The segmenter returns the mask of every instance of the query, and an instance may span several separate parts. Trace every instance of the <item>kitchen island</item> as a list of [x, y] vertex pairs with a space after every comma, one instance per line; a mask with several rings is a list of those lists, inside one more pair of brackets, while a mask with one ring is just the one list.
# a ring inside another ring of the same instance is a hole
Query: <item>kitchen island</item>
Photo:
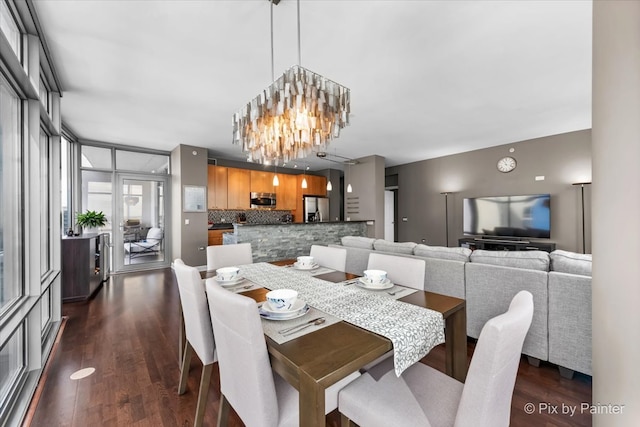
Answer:
[[369, 231], [373, 232], [373, 221], [335, 221], [331, 222], [291, 223], [248, 224], [233, 224], [234, 229], [233, 233], [224, 233], [223, 238], [223, 244], [246, 243], [251, 243], [254, 262], [270, 261], [280, 259], [290, 259], [302, 255], [308, 255], [312, 244], [321, 245], [340, 244], [343, 236], [368, 236]]

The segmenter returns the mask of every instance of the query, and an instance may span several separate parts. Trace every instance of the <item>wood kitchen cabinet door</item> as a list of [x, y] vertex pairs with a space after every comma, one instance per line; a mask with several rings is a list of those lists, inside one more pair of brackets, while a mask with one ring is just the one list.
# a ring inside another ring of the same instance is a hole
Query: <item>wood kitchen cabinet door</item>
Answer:
[[207, 190], [208, 196], [207, 201], [208, 209], [227, 209], [227, 167], [208, 165], [208, 179]]
[[295, 175], [283, 174], [278, 174], [279, 181], [279, 185], [276, 189], [276, 205], [277, 209], [288, 210], [296, 210], [297, 187], [296, 189], [297, 181]]
[[276, 188], [273, 185], [273, 179], [274, 173], [269, 171], [264, 171], [250, 170], [251, 180], [251, 192], [270, 193], [274, 193]]
[[215, 166], [215, 205], [217, 209], [227, 209], [228, 203], [228, 172], [227, 167]]
[[303, 190], [303, 193], [306, 194], [318, 196], [326, 196], [326, 178], [322, 176], [307, 175], [307, 180], [308, 186], [307, 191]]
[[249, 170], [234, 168], [227, 168], [228, 189], [227, 200], [227, 209], [250, 209], [251, 176]]

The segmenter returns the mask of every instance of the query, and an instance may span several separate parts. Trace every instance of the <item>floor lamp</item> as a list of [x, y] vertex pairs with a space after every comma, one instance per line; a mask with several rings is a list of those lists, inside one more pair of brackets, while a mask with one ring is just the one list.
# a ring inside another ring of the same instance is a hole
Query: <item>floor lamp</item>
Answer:
[[441, 192], [440, 194], [445, 196], [445, 220], [446, 240], [446, 247], [449, 247], [449, 241], [448, 236], [449, 238], [448, 223], [448, 195], [452, 193], [448, 192]]
[[576, 186], [580, 186], [581, 192], [581, 207], [582, 229], [582, 238], [583, 254], [586, 253], [585, 229], [585, 220], [584, 197], [584, 186], [589, 184], [590, 186], [591, 182], [580, 182], [578, 183], [573, 183], [572, 185]]

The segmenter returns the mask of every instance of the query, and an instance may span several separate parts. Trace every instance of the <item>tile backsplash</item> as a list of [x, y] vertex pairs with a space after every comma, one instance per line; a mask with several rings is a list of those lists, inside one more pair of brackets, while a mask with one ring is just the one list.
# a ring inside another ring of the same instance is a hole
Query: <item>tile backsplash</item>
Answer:
[[280, 223], [281, 219], [284, 214], [290, 214], [291, 210], [278, 210], [256, 209], [251, 209], [247, 210], [208, 210], [208, 223], [231, 223], [236, 221], [238, 214], [244, 213], [246, 217], [246, 223], [263, 224]]

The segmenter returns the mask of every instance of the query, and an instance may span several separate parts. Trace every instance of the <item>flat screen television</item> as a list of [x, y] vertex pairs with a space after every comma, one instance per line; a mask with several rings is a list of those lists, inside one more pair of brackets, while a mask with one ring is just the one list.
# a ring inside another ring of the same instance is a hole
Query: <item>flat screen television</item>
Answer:
[[550, 238], [550, 194], [538, 194], [536, 195], [501, 196], [492, 197], [465, 198], [463, 202], [463, 231], [465, 235], [517, 238]]

